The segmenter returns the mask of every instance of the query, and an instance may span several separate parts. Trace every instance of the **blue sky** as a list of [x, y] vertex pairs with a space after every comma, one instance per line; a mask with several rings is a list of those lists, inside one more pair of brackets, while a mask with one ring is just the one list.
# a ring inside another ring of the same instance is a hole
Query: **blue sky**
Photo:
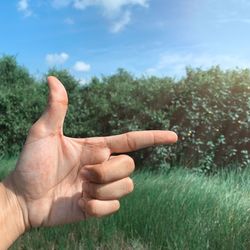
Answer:
[[52, 66], [69, 69], [71, 73], [84, 82], [94, 76], [108, 75], [114, 73], [117, 68], [124, 68], [136, 75], [159, 75], [180, 76], [184, 74], [186, 66], [207, 68], [213, 65], [220, 65], [223, 69], [238, 67], [242, 68], [250, 67], [250, 1], [246, 0], [102, 0], [14, 0], [12, 1], [0, 1], [0, 29], [1, 33], [0, 46], [0, 54], [16, 55], [19, 63], [27, 67], [34, 76], [40, 76]]

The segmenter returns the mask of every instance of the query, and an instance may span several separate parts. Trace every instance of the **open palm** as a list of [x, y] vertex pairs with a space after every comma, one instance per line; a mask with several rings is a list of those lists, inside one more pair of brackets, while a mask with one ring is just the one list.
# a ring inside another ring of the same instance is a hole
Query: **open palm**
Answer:
[[50, 92], [47, 108], [41, 117], [31, 128], [16, 168], [9, 178], [10, 185], [16, 194], [23, 214], [26, 227], [50, 226], [84, 220], [90, 216], [103, 216], [114, 212], [119, 209], [119, 203], [118, 199], [127, 194], [133, 190], [133, 182], [128, 177], [134, 169], [134, 162], [128, 155], [110, 156], [114, 153], [123, 153], [154, 145], [169, 143], [174, 143], [177, 139], [176, 133], [169, 131], [152, 131], [130, 132], [125, 134], [113, 136], [82, 139], [71, 138], [63, 135], [63, 123], [67, 110], [68, 100], [66, 91], [62, 84], [54, 77], [49, 77], [48, 81]]

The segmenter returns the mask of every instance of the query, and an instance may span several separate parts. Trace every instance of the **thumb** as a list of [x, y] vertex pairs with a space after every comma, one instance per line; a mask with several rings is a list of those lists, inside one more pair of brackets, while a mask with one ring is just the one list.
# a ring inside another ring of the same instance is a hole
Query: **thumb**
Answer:
[[48, 100], [47, 107], [45, 111], [39, 120], [38, 123], [42, 124], [45, 129], [50, 131], [54, 133], [58, 132], [62, 133], [64, 120], [66, 115], [68, 104], [68, 98], [67, 93], [63, 85], [56, 77], [50, 76], [48, 78], [49, 95]]

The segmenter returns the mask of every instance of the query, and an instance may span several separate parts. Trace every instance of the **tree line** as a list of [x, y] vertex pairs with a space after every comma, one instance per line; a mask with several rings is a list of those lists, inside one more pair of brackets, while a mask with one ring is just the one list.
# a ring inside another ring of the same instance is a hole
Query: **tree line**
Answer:
[[102, 136], [122, 133], [135, 130], [165, 129], [175, 131], [180, 138], [176, 145], [156, 147], [142, 150], [132, 154], [139, 166], [152, 169], [161, 168], [170, 168], [178, 165], [190, 168], [194, 168], [204, 172], [211, 172], [223, 168], [242, 168], [250, 165], [250, 69], [235, 69], [224, 71], [216, 66], [207, 70], [187, 68], [185, 77], [179, 80], [169, 77], [136, 77], [123, 69], [118, 69], [115, 74], [101, 78], [93, 77], [87, 85], [81, 85], [79, 81], [72, 76], [69, 71], [53, 68], [48, 71], [41, 80], [34, 78], [25, 67], [19, 65], [15, 57], [11, 56], [2, 56], [0, 60], [0, 155], [5, 156], [19, 153], [30, 127], [39, 117], [45, 108], [48, 91], [46, 81], [46, 76], [53, 75], [59, 78], [67, 90], [69, 98], [69, 107], [65, 123], [64, 132], [66, 136], [79, 137]]

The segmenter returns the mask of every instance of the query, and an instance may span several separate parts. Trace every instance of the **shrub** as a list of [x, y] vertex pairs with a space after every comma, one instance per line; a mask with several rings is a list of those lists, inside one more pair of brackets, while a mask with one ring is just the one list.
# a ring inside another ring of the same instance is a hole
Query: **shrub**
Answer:
[[[153, 77], [147, 78], [143, 77], [137, 78], [120, 68], [115, 75], [99, 78], [93, 78], [88, 85], [82, 85], [66, 70], [50, 69], [47, 75], [56, 75], [64, 84], [69, 94], [69, 111], [66, 118], [64, 131], [67, 136], [81, 137], [102, 136], [127, 132], [133, 130], [168, 129], [176, 131], [179, 136], [179, 142], [175, 145], [145, 149], [132, 154], [138, 165], [154, 167], [170, 167], [177, 164], [181, 164], [190, 168], [195, 167], [202, 171], [208, 172], [213, 171], [221, 167], [244, 167], [250, 163], [250, 74], [250, 70], [235, 70], [223, 71], [218, 67], [214, 67], [208, 70], [194, 69], [188, 69], [185, 77], [178, 81], [168, 77], [163, 78]], [[20, 150], [30, 126], [40, 115], [46, 103], [47, 87], [45, 80], [37, 81], [31, 77], [26, 69], [18, 65], [14, 57], [2, 57], [0, 61], [0, 127], [1, 131], [0, 140], [0, 154], [11, 154]]]

